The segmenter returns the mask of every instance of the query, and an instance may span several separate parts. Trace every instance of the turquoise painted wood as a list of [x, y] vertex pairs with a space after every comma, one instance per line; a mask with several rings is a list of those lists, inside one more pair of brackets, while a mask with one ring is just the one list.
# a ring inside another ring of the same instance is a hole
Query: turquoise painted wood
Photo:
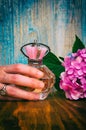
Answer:
[[71, 51], [72, 46], [75, 39], [75, 34], [78, 35], [83, 42], [86, 43], [86, 0], [0, 0], [0, 65], [15, 63], [27, 63], [27, 59], [21, 54], [20, 49], [21, 46], [29, 42], [33, 42], [34, 39], [37, 39], [38, 41], [50, 46], [52, 52], [56, 54], [58, 56], [64, 56], [70, 51]]

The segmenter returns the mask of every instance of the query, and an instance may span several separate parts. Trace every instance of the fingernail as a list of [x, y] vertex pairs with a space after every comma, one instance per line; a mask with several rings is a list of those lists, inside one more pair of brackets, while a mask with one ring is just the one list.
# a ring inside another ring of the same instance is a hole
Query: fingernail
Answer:
[[39, 100], [43, 100], [47, 98], [48, 94], [41, 93], [39, 99]]
[[41, 77], [43, 77], [44, 73], [40, 71], [38, 71], [38, 75]]
[[44, 83], [42, 82], [40, 82], [40, 87], [43, 88], [44, 88]]

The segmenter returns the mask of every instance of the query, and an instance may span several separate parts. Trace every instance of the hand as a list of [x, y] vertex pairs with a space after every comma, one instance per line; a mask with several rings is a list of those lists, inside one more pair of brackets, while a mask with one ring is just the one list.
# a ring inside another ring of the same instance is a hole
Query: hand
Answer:
[[4, 87], [4, 84], [8, 85], [6, 87], [7, 96], [0, 96], [0, 99], [5, 100], [25, 99], [28, 100], [36, 100], [40, 99], [40, 94], [39, 94], [32, 92], [27, 91], [22, 89], [23, 85], [24, 86], [32, 88], [42, 89], [44, 87], [44, 83], [42, 81], [38, 80], [43, 77], [43, 72], [39, 71], [39, 70], [28, 65], [22, 64], [11, 64], [13, 65], [0, 66], [0, 89], [1, 89], [3, 85]]

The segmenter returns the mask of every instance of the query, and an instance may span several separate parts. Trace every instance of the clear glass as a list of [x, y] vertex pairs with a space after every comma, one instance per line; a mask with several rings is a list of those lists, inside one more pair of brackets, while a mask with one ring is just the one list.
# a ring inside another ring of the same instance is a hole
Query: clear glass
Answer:
[[44, 77], [41, 79], [39, 79], [43, 81], [45, 85], [43, 89], [35, 89], [29, 88], [28, 91], [33, 91], [35, 93], [40, 93], [41, 97], [40, 100], [42, 100], [46, 98], [47, 98], [47, 97], [51, 91], [54, 86], [55, 80], [55, 76], [51, 70], [45, 65], [44, 65], [42, 61], [43, 61], [44, 56], [48, 54], [49, 51], [50, 53], [50, 48], [44, 44], [40, 43], [37, 43], [37, 41], [34, 41], [34, 43], [30, 43], [26, 44], [23, 46], [21, 48], [22, 53], [28, 58], [28, 64], [31, 66], [35, 67], [44, 72]]

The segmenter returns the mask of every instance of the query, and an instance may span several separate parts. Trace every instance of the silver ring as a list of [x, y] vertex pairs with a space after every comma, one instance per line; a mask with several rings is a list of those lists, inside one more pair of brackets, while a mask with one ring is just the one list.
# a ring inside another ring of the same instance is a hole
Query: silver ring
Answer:
[[0, 90], [0, 95], [2, 96], [6, 96], [7, 94], [7, 90], [6, 89], [7, 85], [5, 83]]

